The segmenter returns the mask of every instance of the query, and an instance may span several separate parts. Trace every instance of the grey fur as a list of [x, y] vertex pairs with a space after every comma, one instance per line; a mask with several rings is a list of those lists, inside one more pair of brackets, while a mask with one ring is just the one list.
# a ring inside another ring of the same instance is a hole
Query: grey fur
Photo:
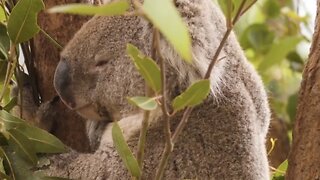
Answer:
[[[265, 145], [265, 140], [268, 129], [270, 114], [266, 94], [261, 81], [254, 69], [247, 61], [234, 35], [232, 33], [220, 57], [227, 57], [218, 62], [212, 73], [211, 84], [211, 93], [208, 99], [194, 110], [187, 125], [174, 149], [165, 172], [165, 179], [230, 179], [263, 180], [269, 179], [269, 171]], [[61, 97], [73, 95], [65, 99], [65, 103], [88, 119], [110, 121], [116, 116], [121, 116], [120, 124], [130, 145], [134, 150], [137, 144], [142, 115], [140, 111], [127, 103], [126, 97], [142, 95], [144, 88], [143, 81], [125, 51], [126, 43], [131, 42], [149, 56], [151, 45], [151, 28], [147, 22], [137, 17], [122, 17], [95, 17], [83, 26], [62, 52], [62, 61], [55, 75], [56, 88]], [[211, 0], [176, 0], [175, 2], [188, 27], [192, 37], [194, 63], [190, 65], [182, 61], [172, 48], [165, 40], [161, 41], [162, 54], [166, 59], [168, 83], [168, 92], [171, 100], [180, 93], [193, 82], [202, 77], [226, 29], [224, 17]], [[114, 149], [111, 136], [111, 125], [109, 125], [102, 136], [101, 143], [97, 150], [92, 154], [80, 154], [76, 152], [53, 157], [53, 163], [49, 172], [54, 175], [59, 175], [81, 179], [128, 179], [129, 175]], [[148, 135], [144, 166], [144, 178], [149, 179], [153, 178], [164, 144], [160, 110], [152, 112], [152, 119]], [[171, 121], [174, 128], [181, 118], [181, 113], [175, 116]], [[66, 77], [70, 79], [63, 89], [59, 83]], [[59, 68], [67, 69], [63, 74]]]

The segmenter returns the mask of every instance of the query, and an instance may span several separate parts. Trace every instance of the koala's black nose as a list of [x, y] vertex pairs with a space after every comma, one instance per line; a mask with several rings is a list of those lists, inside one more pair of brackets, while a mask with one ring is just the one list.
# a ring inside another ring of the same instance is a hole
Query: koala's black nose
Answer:
[[72, 84], [71, 71], [70, 66], [66, 60], [60, 60], [60, 61], [56, 69], [54, 77], [54, 86], [58, 94], [62, 100], [67, 106], [71, 108], [75, 108], [77, 106], [76, 105], [73, 94], [72, 88]]

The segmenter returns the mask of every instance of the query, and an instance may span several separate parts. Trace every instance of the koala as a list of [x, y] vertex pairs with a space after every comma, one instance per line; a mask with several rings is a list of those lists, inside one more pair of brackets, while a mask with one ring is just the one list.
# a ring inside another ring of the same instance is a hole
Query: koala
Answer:
[[[267, 131], [269, 126], [270, 112], [266, 94], [261, 80], [257, 73], [247, 60], [234, 34], [232, 32], [221, 53], [222, 60], [218, 61], [213, 70], [210, 78], [211, 88], [210, 94], [202, 104], [195, 107], [183, 132], [175, 145], [164, 174], [164, 179], [230, 179], [263, 180], [269, 179], [269, 169], [265, 145]], [[85, 118], [98, 122], [111, 122], [118, 118], [125, 137], [131, 149], [136, 150], [142, 118], [142, 112], [138, 108], [128, 104], [126, 97], [144, 95], [144, 82], [126, 52], [127, 43], [133, 44], [149, 57], [152, 46], [152, 27], [147, 21], [140, 17], [128, 16], [104, 17], [96, 16], [87, 22], [75, 35], [61, 53], [61, 59], [56, 70], [54, 80], [54, 86], [62, 101], [70, 108], [76, 111]], [[180, 94], [192, 83], [203, 77], [226, 30], [225, 18], [219, 8], [210, 0], [174, 0], [175, 4], [187, 26], [192, 38], [192, 54], [193, 60], [191, 64], [184, 62], [169, 43], [162, 36], [160, 42], [160, 50], [165, 62], [166, 67], [168, 102]], [[77, 179], [129, 179], [130, 176], [118, 155], [113, 145], [111, 133], [111, 123], [108, 123], [101, 136], [101, 143], [95, 152], [91, 154], [82, 154], [74, 151], [54, 158], [50, 173]], [[151, 118], [147, 138], [143, 170], [143, 179], [152, 179], [158, 166], [165, 142], [163, 133], [162, 112], [158, 109], [151, 112]], [[172, 131], [176, 128], [182, 117], [182, 113], [177, 113], [171, 120]]]

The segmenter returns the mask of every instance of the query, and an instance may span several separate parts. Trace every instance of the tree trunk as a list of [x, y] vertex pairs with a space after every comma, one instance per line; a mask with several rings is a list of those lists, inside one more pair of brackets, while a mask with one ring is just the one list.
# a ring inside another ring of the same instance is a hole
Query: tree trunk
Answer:
[[[61, 50], [56, 47], [43, 33], [39, 33], [39, 35], [35, 37], [34, 41], [35, 51], [35, 63], [37, 78], [39, 89], [43, 102], [49, 101], [57, 95], [53, 86], [53, 80], [55, 69], [59, 61], [59, 53]], [[89, 149], [88, 140], [85, 133], [84, 119], [82, 118], [74, 112], [68, 109], [63, 103], [59, 102], [54, 107], [58, 113], [57, 117], [53, 123], [53, 134], [63, 141], [67, 145], [78, 151], [88, 151]], [[74, 34], [88, 18], [83, 16], [74, 16], [62, 14], [56, 14], [40, 13], [38, 22], [41, 28], [43, 28], [51, 37], [55, 39], [63, 46], [72, 38]], [[51, 0], [49, 1], [44, 1], [47, 9], [55, 5], [70, 3], [79, 3], [81, 0]]]
[[300, 91], [296, 120], [293, 133], [293, 145], [289, 157], [289, 165], [287, 173], [287, 179], [291, 180], [294, 179], [298, 180], [305, 179], [320, 179], [320, 23], [320, 0], [318, 0], [316, 5], [318, 5], [315, 30], [313, 37], [309, 58], [303, 73], [303, 79]]

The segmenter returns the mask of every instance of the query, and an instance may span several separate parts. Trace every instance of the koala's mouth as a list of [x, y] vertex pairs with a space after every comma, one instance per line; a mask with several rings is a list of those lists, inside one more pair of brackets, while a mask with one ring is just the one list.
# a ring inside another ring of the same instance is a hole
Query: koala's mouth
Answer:
[[111, 113], [108, 111], [106, 107], [102, 106], [98, 103], [94, 103], [93, 102], [89, 103], [86, 103], [82, 105], [81, 105], [71, 109], [75, 111], [83, 117], [90, 120], [101, 121], [113, 121]]

